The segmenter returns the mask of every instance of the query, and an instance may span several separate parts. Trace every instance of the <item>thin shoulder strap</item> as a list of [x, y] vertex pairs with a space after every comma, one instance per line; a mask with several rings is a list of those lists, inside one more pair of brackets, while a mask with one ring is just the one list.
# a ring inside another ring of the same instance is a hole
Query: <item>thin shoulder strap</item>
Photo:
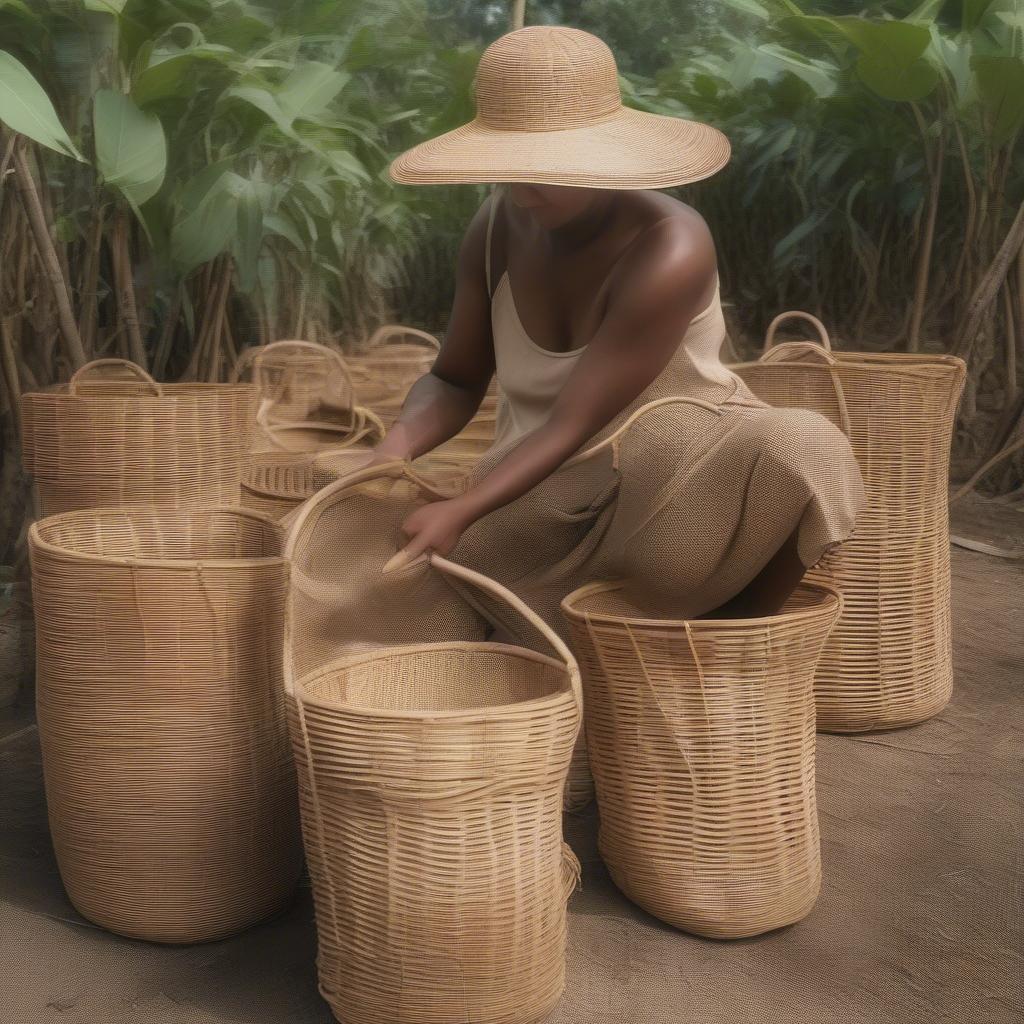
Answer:
[[485, 238], [485, 267], [486, 285], [489, 298], [493, 298], [491, 266], [491, 254], [493, 227], [497, 209], [502, 193], [502, 186], [497, 184], [492, 192]]

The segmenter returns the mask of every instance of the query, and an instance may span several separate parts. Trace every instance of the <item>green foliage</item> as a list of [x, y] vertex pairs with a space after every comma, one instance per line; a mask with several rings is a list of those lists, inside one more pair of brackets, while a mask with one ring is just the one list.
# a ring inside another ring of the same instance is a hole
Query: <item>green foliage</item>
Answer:
[[13, 130], [58, 153], [80, 159], [80, 155], [63, 127], [47, 94], [24, 65], [9, 53], [0, 50], [0, 120]]

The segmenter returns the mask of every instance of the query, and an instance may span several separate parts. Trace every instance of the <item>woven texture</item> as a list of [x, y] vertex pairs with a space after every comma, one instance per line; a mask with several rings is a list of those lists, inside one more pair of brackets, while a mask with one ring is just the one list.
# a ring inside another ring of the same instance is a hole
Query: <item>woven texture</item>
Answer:
[[239, 511], [106, 510], [69, 512], [35, 523], [29, 533], [37, 627], [37, 712], [51, 830], [61, 876], [73, 905], [88, 919], [121, 935], [173, 943], [213, 940], [241, 930], [281, 908], [290, 897], [302, 863], [280, 667], [286, 574], [278, 531], [268, 519]]
[[[580, 719], [578, 669], [560, 639], [548, 633], [556, 658], [516, 646], [483, 641], [493, 611], [503, 625], [515, 614], [533, 614], [491, 582], [438, 558], [380, 577], [383, 550], [369, 560], [346, 547], [355, 529], [370, 549], [388, 531], [351, 524], [374, 505], [385, 520], [388, 507], [424, 501], [427, 491], [407, 466], [396, 462], [332, 484], [301, 510], [288, 537], [293, 579], [285, 657], [304, 836], [316, 907], [320, 989], [339, 1019], [356, 1024], [487, 1021], [524, 1024], [545, 1019], [564, 987], [565, 902], [578, 876], [578, 866], [561, 839], [562, 794]], [[332, 626], [347, 589], [363, 592], [344, 638]], [[336, 560], [358, 560], [344, 579], [323, 560], [330, 551]], [[387, 626], [376, 613], [385, 594], [392, 599]], [[353, 586], [364, 567], [377, 574]], [[341, 639], [350, 652], [338, 655]]]
[[475, 76], [476, 117], [473, 121], [403, 153], [390, 165], [393, 180], [409, 184], [489, 182], [533, 182], [561, 185], [625, 189], [666, 187], [701, 180], [719, 171], [729, 160], [730, 146], [724, 134], [705, 124], [622, 107], [616, 61], [606, 44], [589, 33], [559, 26], [532, 26], [502, 36], [485, 50]]
[[623, 596], [621, 584], [595, 583], [573, 593], [563, 603], [584, 677], [587, 738], [600, 812], [599, 849], [617, 886], [631, 899], [658, 918], [680, 929], [715, 938], [749, 937], [800, 920], [811, 910], [819, 891], [821, 871], [814, 783], [815, 721], [812, 677], [816, 660], [841, 607], [836, 591], [801, 585], [782, 613], [762, 620], [657, 620]]
[[40, 516], [87, 508], [123, 505], [229, 505], [238, 503], [242, 461], [252, 440], [255, 397], [251, 385], [157, 384], [140, 368], [120, 360], [99, 360], [78, 371], [70, 383], [44, 392], [24, 394], [22, 401], [24, 467], [34, 480]]
[[787, 313], [773, 323], [762, 360], [734, 367], [755, 394], [775, 406], [814, 409], [847, 432], [862, 473], [867, 497], [854, 536], [831, 557], [820, 578], [833, 579], [844, 595], [845, 611], [822, 656], [815, 683], [820, 730], [854, 732], [909, 726], [937, 714], [949, 701], [952, 691], [948, 517], [948, 473], [951, 435], [965, 373], [963, 361], [951, 356], [833, 352], [812, 342], [789, 342], [772, 348], [775, 327]]
[[243, 351], [235, 368], [233, 377], [238, 380], [249, 372], [258, 392], [255, 451], [312, 452], [356, 444], [371, 445], [383, 436], [384, 427], [371, 410], [359, 404], [349, 368], [339, 352], [326, 346], [299, 340], [286, 340]]

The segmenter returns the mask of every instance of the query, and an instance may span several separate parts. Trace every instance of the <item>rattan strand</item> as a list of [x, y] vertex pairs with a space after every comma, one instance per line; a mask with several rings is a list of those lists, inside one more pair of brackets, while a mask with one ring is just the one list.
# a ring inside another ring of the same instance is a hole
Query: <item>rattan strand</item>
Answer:
[[[368, 487], [382, 494], [409, 479], [407, 466], [378, 467], [329, 486], [297, 513], [286, 551], [294, 567], [284, 665], [306, 848], [316, 908], [320, 989], [339, 1019], [354, 1024], [424, 1024], [484, 1021], [495, 1024], [542, 1022], [557, 1001], [564, 985], [565, 903], [578, 877], [579, 866], [561, 838], [562, 792], [580, 719], [578, 670], [568, 648], [538, 620], [531, 623], [547, 635], [557, 658], [503, 644], [446, 639], [329, 656], [328, 637], [317, 642], [317, 616], [309, 597], [318, 589], [329, 599], [330, 578], [317, 563], [321, 552], [335, 550], [335, 526], [350, 516], [347, 499]], [[476, 613], [461, 588], [474, 586], [528, 618], [537, 617], [493, 582], [436, 557], [388, 577], [387, 586], [409, 592], [409, 613], [433, 613], [446, 600], [464, 609], [442, 620], [455, 630]], [[442, 582], [451, 575], [459, 592]]]
[[255, 394], [251, 385], [157, 384], [141, 368], [122, 360], [99, 360], [79, 370], [69, 383], [44, 392], [27, 393], [22, 397], [23, 455], [25, 467], [34, 480], [38, 513], [42, 516], [85, 508], [124, 505], [231, 505], [239, 502], [241, 465], [252, 439]]
[[563, 603], [584, 678], [587, 743], [600, 812], [599, 850], [617, 886], [632, 900], [661, 920], [686, 931], [718, 939], [751, 936], [798, 921], [809, 913], [819, 893], [821, 870], [814, 783], [815, 721], [812, 681], [815, 663], [842, 604], [836, 591], [803, 584], [782, 613], [766, 619], [673, 621], [648, 618], [623, 598], [620, 583], [596, 583], [571, 593]]
[[775, 406], [807, 408], [822, 413], [847, 432], [862, 472], [867, 497], [853, 536], [826, 560], [816, 578], [834, 581], [844, 594], [844, 613], [821, 658], [815, 682], [819, 730], [855, 732], [910, 726], [934, 716], [949, 702], [952, 691], [948, 517], [948, 474], [951, 436], [965, 373], [965, 363], [952, 356], [831, 352], [824, 328], [806, 314], [794, 314], [815, 324], [825, 345], [804, 341], [772, 346], [777, 325], [794, 313], [784, 313], [771, 324], [762, 360], [732, 367], [759, 398]]
[[230, 510], [165, 510], [153, 509], [88, 510], [56, 515], [32, 525], [29, 535], [37, 626], [37, 705], [50, 826], [60, 872], [71, 901], [84, 917], [118, 934], [168, 943], [207, 941], [238, 932], [281, 908], [289, 899], [302, 866], [293, 773], [287, 734], [280, 664], [287, 571], [276, 526], [262, 515]]

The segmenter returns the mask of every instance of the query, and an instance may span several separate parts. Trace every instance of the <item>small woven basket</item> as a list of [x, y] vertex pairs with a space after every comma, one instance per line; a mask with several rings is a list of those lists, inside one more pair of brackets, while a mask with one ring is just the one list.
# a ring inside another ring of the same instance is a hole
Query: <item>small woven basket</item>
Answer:
[[[458, 1021], [528, 1024], [543, 1020], [558, 1000], [564, 984], [566, 901], [578, 878], [578, 863], [561, 839], [562, 792], [580, 719], [578, 670], [568, 649], [525, 605], [494, 582], [436, 556], [430, 564], [459, 588], [478, 588], [490, 599], [506, 603], [545, 635], [558, 655], [552, 658], [524, 648], [489, 642], [449, 641], [379, 648], [342, 655], [294, 679], [295, 662], [308, 659], [308, 647], [291, 620], [285, 662], [305, 842], [316, 907], [320, 990], [339, 1020], [360, 1024], [448, 1024]], [[304, 549], [318, 549], [316, 518], [349, 483], [340, 480], [301, 510], [290, 532], [287, 553], [297, 568], [305, 563]], [[422, 566], [409, 570], [407, 586], [423, 595]], [[298, 586], [316, 587], [307, 577]]]
[[34, 479], [39, 516], [87, 508], [124, 505], [230, 505], [238, 503], [242, 462], [252, 440], [255, 393], [250, 385], [199, 384], [158, 384], [138, 366], [123, 360], [104, 359], [91, 362], [77, 372], [68, 384], [44, 392], [28, 393], [22, 397], [23, 455], [25, 468]]
[[262, 515], [228, 510], [103, 509], [64, 513], [33, 524], [29, 534], [37, 628], [37, 707], [50, 826], [61, 876], [71, 901], [83, 916], [115, 933], [169, 943], [208, 941], [238, 932], [281, 908], [290, 898], [302, 863], [280, 664], [287, 571], [276, 526]]
[[312, 452], [361, 444], [372, 444], [384, 435], [384, 426], [371, 410], [359, 404], [348, 364], [338, 351], [326, 346], [301, 340], [284, 340], [243, 351], [234, 369], [233, 379], [238, 380], [250, 372], [258, 394], [258, 403], [255, 416], [256, 452]]
[[658, 918], [682, 930], [713, 938], [735, 938], [759, 934], [800, 920], [811, 911], [819, 892], [821, 868], [815, 797], [815, 720], [812, 682], [815, 663], [842, 606], [836, 591], [803, 584], [780, 614], [765, 619], [676, 621], [647, 618], [623, 596], [621, 583], [595, 583], [573, 592], [562, 602], [583, 673], [588, 751], [600, 812], [599, 849], [617, 886], [632, 900]]
[[[824, 326], [808, 313], [786, 312], [770, 324], [761, 360], [733, 367], [757, 397], [773, 406], [807, 408], [827, 416], [847, 433], [861, 469], [867, 498], [853, 537], [827, 558], [813, 578], [833, 580], [844, 596], [844, 613], [822, 656], [815, 682], [819, 731], [858, 732], [914, 725], [935, 715], [947, 705], [952, 693], [948, 511], [948, 476], [951, 436], [966, 365], [954, 356], [833, 352]], [[814, 324], [820, 340], [773, 344], [778, 324], [793, 316]]]
[[379, 418], [387, 430], [397, 420], [408, 392], [416, 381], [430, 371], [440, 347], [439, 339], [424, 331], [402, 325], [391, 324], [380, 326], [370, 337], [359, 353], [347, 356], [354, 386], [361, 399]]

